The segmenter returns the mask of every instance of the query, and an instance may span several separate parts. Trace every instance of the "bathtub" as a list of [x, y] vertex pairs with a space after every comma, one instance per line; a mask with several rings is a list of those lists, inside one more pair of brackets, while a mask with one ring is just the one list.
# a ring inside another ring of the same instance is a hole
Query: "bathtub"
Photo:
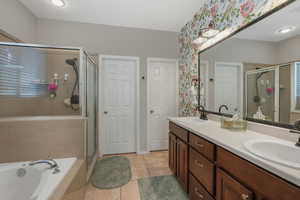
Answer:
[[[0, 165], [0, 199], [3, 200], [48, 200], [55, 191], [61, 182], [68, 172], [76, 162], [76, 158], [66, 158], [64, 159], [55, 159], [59, 167], [60, 171], [59, 173], [53, 174], [53, 170], [46, 169], [50, 166], [45, 164], [30, 166], [27, 164], [30, 162], [9, 163]], [[21, 168], [26, 170], [21, 170], [23, 173], [19, 173]]]

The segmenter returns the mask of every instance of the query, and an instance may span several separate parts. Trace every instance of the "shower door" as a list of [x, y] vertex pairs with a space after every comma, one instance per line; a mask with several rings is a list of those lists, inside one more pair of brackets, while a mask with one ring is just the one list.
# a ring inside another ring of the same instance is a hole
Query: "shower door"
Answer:
[[276, 83], [277, 79], [276, 72], [276, 68], [272, 67], [271, 68], [265, 69], [255, 70], [246, 72], [246, 78], [247, 76], [246, 83], [247, 87], [246, 88], [246, 101], [247, 117], [254, 118], [254, 115], [258, 112], [259, 108], [264, 116], [265, 116], [265, 120], [272, 121], [278, 121], [278, 100], [276, 97], [277, 90]]
[[98, 83], [97, 78], [97, 66], [94, 61], [91, 57], [87, 56], [86, 75], [86, 102], [87, 108], [86, 106], [87, 126], [87, 133], [86, 131], [87, 137], [87, 141], [86, 153], [88, 165], [89, 168], [91, 164], [92, 164], [94, 159], [97, 152], [97, 143], [98, 145], [97, 138], [97, 131], [98, 133], [97, 124], [97, 112], [98, 114], [97, 101], [98, 98], [97, 93], [97, 87]]

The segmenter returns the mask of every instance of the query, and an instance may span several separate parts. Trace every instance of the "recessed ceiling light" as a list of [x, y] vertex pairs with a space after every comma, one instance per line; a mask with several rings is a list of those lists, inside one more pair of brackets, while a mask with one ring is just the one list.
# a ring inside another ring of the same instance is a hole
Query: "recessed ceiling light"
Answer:
[[51, 0], [52, 4], [58, 7], [64, 7], [66, 5], [64, 1], [62, 0]]
[[294, 26], [286, 26], [288, 27], [283, 27], [277, 30], [276, 33], [279, 34], [286, 34], [291, 32], [295, 30], [297, 28]]

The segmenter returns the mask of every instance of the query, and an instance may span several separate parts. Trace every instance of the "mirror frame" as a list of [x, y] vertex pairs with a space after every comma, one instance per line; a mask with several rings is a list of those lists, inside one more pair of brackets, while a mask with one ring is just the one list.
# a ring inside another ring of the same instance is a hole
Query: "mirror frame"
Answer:
[[[284, 8], [292, 3], [296, 1], [297, 0], [290, 0], [273, 9], [261, 16], [242, 27], [237, 30], [221, 40], [210, 46], [198, 52], [198, 80], [200, 80], [200, 54], [215, 46], [228, 39], [240, 32], [253, 25], [268, 17], [274, 13]], [[294, 125], [277, 122], [256, 119], [243, 116], [243, 119], [249, 121], [257, 123], [279, 127], [284, 128], [298, 130]], [[230, 114], [222, 113], [214, 111], [209, 110], [205, 110], [203, 111], [209, 114], [212, 114], [221, 116], [232, 117], [232, 115]], [[200, 110], [200, 85], [200, 81], [198, 81], [198, 88], [197, 92], [198, 98], [198, 104], [197, 108], [198, 112], [202, 111], [204, 110]]]

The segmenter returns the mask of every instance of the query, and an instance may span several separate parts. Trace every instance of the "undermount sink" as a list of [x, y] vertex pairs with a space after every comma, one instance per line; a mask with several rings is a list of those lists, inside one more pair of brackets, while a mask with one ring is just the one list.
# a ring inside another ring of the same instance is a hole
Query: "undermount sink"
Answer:
[[297, 169], [300, 169], [300, 147], [295, 146], [295, 144], [291, 142], [285, 141], [263, 140], [252, 140], [245, 143], [244, 142], [244, 147], [251, 153], [262, 158], [278, 164]]

